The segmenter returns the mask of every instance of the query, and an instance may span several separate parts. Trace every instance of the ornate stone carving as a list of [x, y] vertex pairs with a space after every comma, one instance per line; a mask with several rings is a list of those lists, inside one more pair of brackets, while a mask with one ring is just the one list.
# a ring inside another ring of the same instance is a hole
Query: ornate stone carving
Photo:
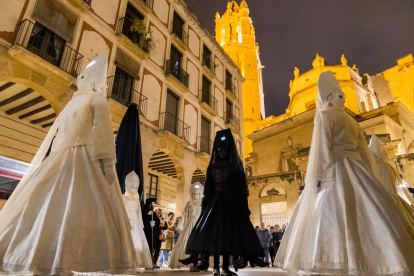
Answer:
[[274, 188], [270, 189], [272, 190], [269, 190], [266, 192], [268, 196], [275, 195], [279, 195], [280, 192]]

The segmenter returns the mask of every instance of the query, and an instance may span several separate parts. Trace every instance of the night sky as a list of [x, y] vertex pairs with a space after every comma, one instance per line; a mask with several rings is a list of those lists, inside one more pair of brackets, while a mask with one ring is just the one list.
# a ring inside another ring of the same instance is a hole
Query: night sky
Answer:
[[[339, 65], [342, 53], [347, 58], [349, 66], [356, 65], [361, 75], [365, 73], [372, 75], [377, 74], [396, 65], [396, 59], [414, 52], [414, 0], [313, 0], [245, 0], [250, 7], [250, 12], [256, 32], [256, 40], [259, 44], [262, 63], [265, 67], [263, 73], [266, 110], [266, 116], [284, 114], [289, 102], [289, 80], [293, 79], [293, 71], [295, 66], [299, 68], [301, 74], [312, 69], [312, 62], [317, 52], [324, 57], [327, 65]], [[215, 15], [217, 11], [222, 15], [226, 9], [228, 0], [184, 0], [211, 33], [215, 35]], [[240, 4], [241, 0], [235, 1]]]

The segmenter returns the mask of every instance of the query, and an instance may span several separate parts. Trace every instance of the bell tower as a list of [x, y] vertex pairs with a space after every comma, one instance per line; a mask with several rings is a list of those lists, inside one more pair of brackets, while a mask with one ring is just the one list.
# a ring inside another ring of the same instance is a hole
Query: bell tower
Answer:
[[[259, 47], [255, 40], [255, 30], [253, 26], [253, 22], [249, 14], [249, 9], [245, 0], [243, 0], [239, 6], [235, 1], [228, 2], [226, 12], [221, 16], [217, 11], [216, 18], [216, 40], [239, 68], [246, 81], [242, 85], [243, 122], [244, 126], [244, 135], [247, 136], [257, 130], [260, 121], [265, 118], [264, 96], [262, 78], [262, 65], [260, 61]], [[251, 140], [245, 138], [245, 158], [250, 157], [249, 153], [253, 152]]]

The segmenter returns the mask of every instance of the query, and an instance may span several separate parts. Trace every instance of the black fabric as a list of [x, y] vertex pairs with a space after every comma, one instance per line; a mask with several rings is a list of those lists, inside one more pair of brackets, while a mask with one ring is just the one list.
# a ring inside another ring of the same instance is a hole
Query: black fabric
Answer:
[[[187, 254], [229, 255], [238, 256], [243, 256], [247, 258], [255, 258], [264, 256], [264, 254], [255, 230], [250, 220], [250, 211], [248, 207], [248, 189], [243, 164], [239, 156], [233, 136], [230, 130], [227, 129], [222, 131], [217, 132], [213, 147], [212, 156], [207, 171], [201, 214], [189, 238], [186, 250]], [[215, 175], [223, 175], [214, 170], [221, 166], [226, 166], [225, 170], [227, 171], [226, 182], [219, 185], [215, 185]], [[227, 151], [227, 155], [221, 159], [219, 152], [222, 152], [224, 147]]]
[[135, 171], [140, 180], [140, 185], [138, 190], [140, 197], [141, 208], [143, 208], [145, 195], [144, 186], [144, 179], [142, 156], [142, 154], [139, 114], [136, 103], [130, 103], [120, 125], [115, 143], [116, 147], [116, 156], [117, 160], [116, 167], [117, 172], [121, 189], [123, 194], [125, 193], [125, 178], [131, 171]]

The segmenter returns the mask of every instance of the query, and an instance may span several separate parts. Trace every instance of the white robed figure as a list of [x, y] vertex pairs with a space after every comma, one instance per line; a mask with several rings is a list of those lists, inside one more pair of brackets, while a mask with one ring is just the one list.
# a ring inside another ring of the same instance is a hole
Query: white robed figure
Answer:
[[178, 261], [181, 259], [185, 259], [190, 256], [185, 253], [188, 240], [191, 233], [200, 215], [201, 211], [201, 203], [204, 190], [204, 187], [201, 183], [197, 182], [192, 184], [190, 188], [190, 201], [186, 205], [180, 220], [178, 224], [176, 229], [180, 234], [180, 235], [174, 248], [170, 259], [170, 263], [169, 267], [172, 269], [177, 268], [181, 268], [182, 264]]
[[148, 243], [145, 236], [143, 228], [144, 228], [142, 217], [140, 202], [140, 197], [138, 193], [140, 182], [138, 175], [133, 171], [127, 175], [125, 181], [126, 191], [123, 197], [125, 208], [130, 221], [131, 227], [131, 231], [137, 258], [137, 268], [153, 268], [153, 265]]
[[[135, 255], [128, 218], [122, 203], [122, 196], [114, 169], [115, 151], [109, 105], [105, 97], [107, 69], [107, 58], [98, 55], [77, 78], [78, 90], [57, 118], [34, 158], [29, 169], [0, 213], [0, 270], [16, 274], [29, 272], [39, 275], [71, 275], [72, 271], [83, 272], [96, 272], [121, 273], [135, 270]], [[59, 130], [53, 143], [51, 154], [42, 162], [55, 134]]]
[[359, 125], [344, 109], [345, 97], [338, 81], [332, 72], [328, 71], [321, 74], [318, 81], [318, 96], [315, 122], [304, 190], [298, 202], [276, 257], [275, 264], [292, 273], [305, 274], [366, 275], [412, 275], [414, 271], [414, 230], [402, 213], [391, 196], [375, 177], [375, 166], [364, 135]]
[[392, 196], [396, 203], [412, 226], [414, 229], [414, 210], [411, 205], [414, 203], [414, 199], [412, 195], [409, 191], [407, 187], [407, 183], [401, 178], [396, 169], [387, 157], [387, 154], [385, 148], [378, 137], [374, 134], [373, 134], [370, 141], [369, 147], [373, 154], [375, 162], [379, 169], [380, 182], [384, 187]]

